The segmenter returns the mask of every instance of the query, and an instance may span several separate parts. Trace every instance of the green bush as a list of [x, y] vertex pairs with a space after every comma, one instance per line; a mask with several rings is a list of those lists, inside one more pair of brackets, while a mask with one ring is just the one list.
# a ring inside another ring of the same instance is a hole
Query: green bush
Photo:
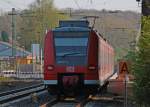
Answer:
[[134, 92], [135, 98], [138, 104], [142, 105], [142, 107], [150, 107], [150, 17], [147, 17], [143, 16], [142, 19], [141, 31], [141, 35], [139, 39], [138, 46], [138, 50], [136, 52], [136, 56], [133, 66], [133, 71], [135, 78], [134, 88]]

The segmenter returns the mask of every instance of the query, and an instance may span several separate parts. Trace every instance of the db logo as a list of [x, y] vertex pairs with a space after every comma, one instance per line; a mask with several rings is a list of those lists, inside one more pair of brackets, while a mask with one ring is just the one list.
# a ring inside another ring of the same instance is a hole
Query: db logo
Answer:
[[75, 70], [74, 66], [67, 66], [66, 69], [67, 72], [75, 72]]

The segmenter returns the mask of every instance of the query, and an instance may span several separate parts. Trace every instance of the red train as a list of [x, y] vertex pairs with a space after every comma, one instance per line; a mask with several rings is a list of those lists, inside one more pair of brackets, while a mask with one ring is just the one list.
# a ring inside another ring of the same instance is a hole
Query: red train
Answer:
[[65, 21], [60, 21], [59, 23], [59, 27], [49, 31], [46, 36], [45, 38], [44, 47], [44, 83], [47, 87], [51, 94], [65, 94], [73, 92], [87, 91], [89, 92], [95, 90], [99, 87], [103, 86], [107, 83], [109, 78], [113, 75], [114, 71], [114, 51], [112, 47], [108, 44], [106, 40], [103, 39], [101, 35], [99, 35], [96, 31], [89, 27], [89, 22], [86, 20], [67, 20]]

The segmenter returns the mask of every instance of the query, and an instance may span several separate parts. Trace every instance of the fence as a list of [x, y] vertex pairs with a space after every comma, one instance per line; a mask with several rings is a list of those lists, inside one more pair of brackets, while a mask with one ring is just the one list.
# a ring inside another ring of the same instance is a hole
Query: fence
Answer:
[[20, 79], [42, 79], [43, 77], [43, 73], [42, 73], [36, 72], [38, 73], [34, 72], [30, 73], [24, 72], [26, 73], [20, 72], [14, 72], [8, 71], [6, 72], [7, 71], [3, 72], [2, 71], [1, 76], [6, 77], [8, 77]]
[[24, 64], [16, 63], [18, 62], [14, 59], [2, 59], [4, 60], [0, 60], [0, 76], [7, 77], [11, 77], [21, 79], [21, 78], [24, 79], [22, 78], [27, 79], [32, 79], [32, 78], [34, 79], [39, 78], [43, 78], [43, 74], [42, 65], [38, 64]]

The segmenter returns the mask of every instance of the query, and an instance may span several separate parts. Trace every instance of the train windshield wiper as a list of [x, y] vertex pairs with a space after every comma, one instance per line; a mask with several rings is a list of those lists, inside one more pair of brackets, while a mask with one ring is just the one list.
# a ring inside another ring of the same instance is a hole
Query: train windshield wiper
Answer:
[[62, 53], [57, 56], [64, 57], [74, 55], [84, 55], [79, 52], [69, 52], [71, 53], [67, 52], [69, 53]]

